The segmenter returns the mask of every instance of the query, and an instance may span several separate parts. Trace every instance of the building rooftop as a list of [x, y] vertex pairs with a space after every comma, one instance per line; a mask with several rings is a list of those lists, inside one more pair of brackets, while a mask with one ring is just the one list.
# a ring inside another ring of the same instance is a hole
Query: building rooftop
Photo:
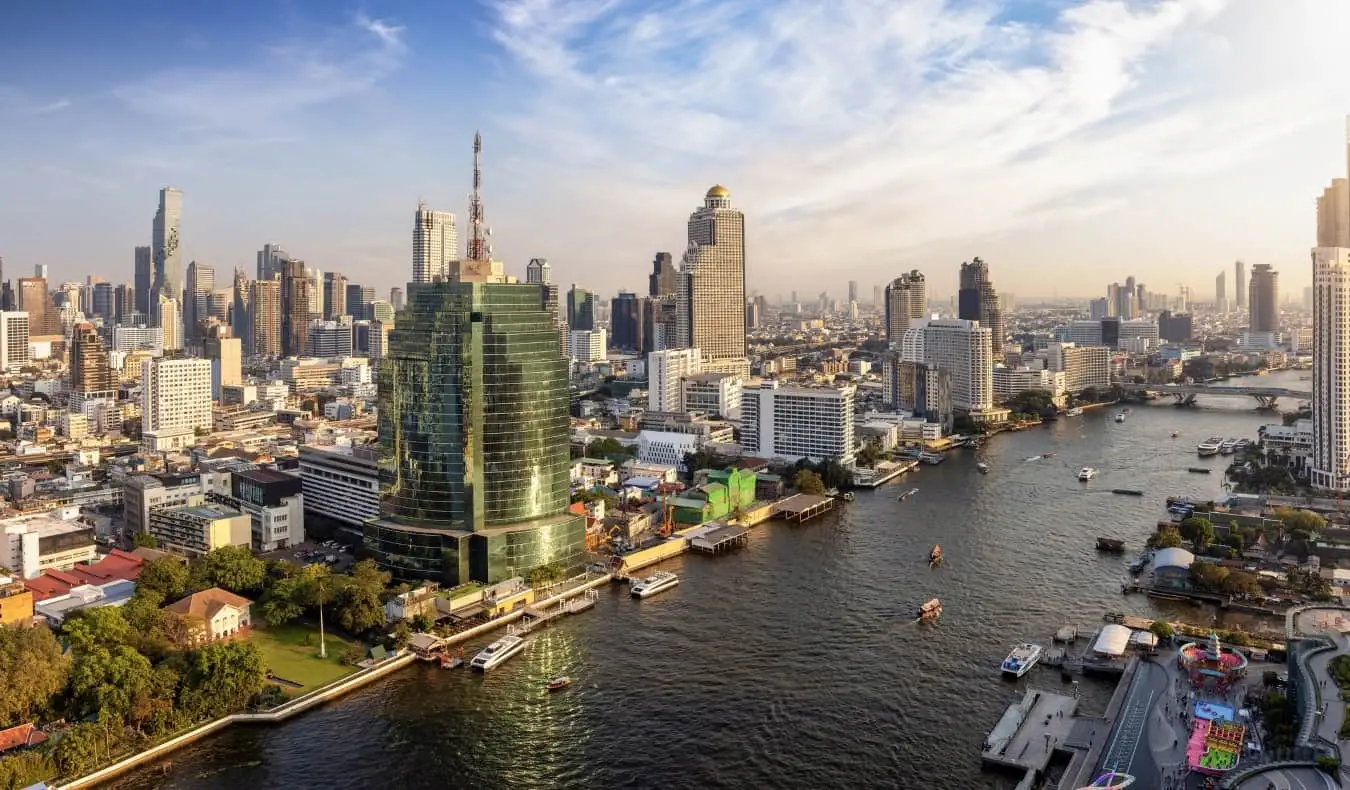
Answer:
[[213, 587], [193, 594], [165, 607], [165, 610], [181, 616], [189, 615], [199, 617], [209, 622], [223, 607], [230, 606], [241, 609], [253, 603], [247, 599], [217, 587]]
[[[17, 526], [22, 526], [28, 534], [36, 534], [43, 538], [93, 530], [91, 526], [82, 522], [68, 521], [45, 515], [40, 515], [17, 522]], [[7, 528], [16, 524], [5, 524]]]
[[214, 504], [205, 504], [173, 508], [171, 510], [204, 519], [213, 520], [235, 517], [241, 515], [240, 511]]
[[285, 482], [299, 479], [294, 475], [271, 469], [259, 468], [257, 469], [244, 470], [237, 473], [241, 477], [264, 483]]

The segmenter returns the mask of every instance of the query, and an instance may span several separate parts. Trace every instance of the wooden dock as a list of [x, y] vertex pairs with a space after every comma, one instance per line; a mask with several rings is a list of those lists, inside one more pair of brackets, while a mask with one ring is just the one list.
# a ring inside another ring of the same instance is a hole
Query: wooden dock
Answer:
[[689, 544], [692, 549], [704, 553], [716, 554], [744, 546], [748, 541], [749, 531], [742, 527], [730, 525], [723, 525], [710, 530], [702, 534], [689, 536]]
[[594, 607], [598, 598], [598, 593], [592, 589], [587, 591], [583, 596], [560, 602], [552, 607], [544, 609], [528, 606], [524, 608], [523, 615], [519, 621], [508, 626], [508, 634], [522, 636], [544, 627], [561, 617], [582, 612]]
[[982, 758], [986, 766], [1018, 771], [1034, 780], [1043, 774], [1057, 751], [1067, 751], [1069, 737], [1074, 728], [1074, 716], [1078, 703], [1077, 697], [1036, 689], [1026, 691], [1024, 698], [1010, 706], [985, 740]]
[[789, 521], [800, 523], [832, 510], [835, 501], [832, 497], [806, 494], [795, 494], [773, 504], [774, 513]]

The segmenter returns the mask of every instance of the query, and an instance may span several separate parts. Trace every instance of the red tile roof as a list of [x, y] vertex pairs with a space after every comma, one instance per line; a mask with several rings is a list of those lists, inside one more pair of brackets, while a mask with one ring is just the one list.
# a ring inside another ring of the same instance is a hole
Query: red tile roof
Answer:
[[217, 587], [213, 587], [190, 595], [164, 608], [164, 610], [182, 616], [189, 615], [199, 617], [209, 622], [225, 605], [240, 609], [247, 609], [253, 603], [247, 599]]
[[69, 593], [71, 588], [82, 585], [100, 586], [115, 581], [134, 581], [138, 579], [144, 562], [143, 558], [119, 549], [114, 549], [95, 564], [77, 565], [68, 571], [47, 570], [40, 576], [25, 582], [26, 587], [33, 592], [35, 601], [40, 601]]
[[44, 732], [37, 730], [34, 724], [28, 723], [0, 731], [0, 754], [16, 748], [41, 744], [47, 740], [47, 736]]

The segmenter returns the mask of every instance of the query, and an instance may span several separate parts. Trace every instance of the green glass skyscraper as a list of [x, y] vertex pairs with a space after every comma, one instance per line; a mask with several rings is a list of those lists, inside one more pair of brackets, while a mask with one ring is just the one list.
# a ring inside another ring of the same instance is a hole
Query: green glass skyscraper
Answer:
[[381, 516], [365, 526], [365, 545], [382, 567], [404, 581], [433, 580], [452, 585], [472, 580], [491, 583], [545, 568], [555, 577], [581, 572], [585, 563], [585, 519], [569, 513], [569, 387], [567, 361], [560, 355], [556, 318], [543, 304], [539, 285], [509, 282], [497, 273], [475, 272], [467, 266], [449, 282], [409, 283], [405, 309], [398, 314], [379, 373], [379, 421]]

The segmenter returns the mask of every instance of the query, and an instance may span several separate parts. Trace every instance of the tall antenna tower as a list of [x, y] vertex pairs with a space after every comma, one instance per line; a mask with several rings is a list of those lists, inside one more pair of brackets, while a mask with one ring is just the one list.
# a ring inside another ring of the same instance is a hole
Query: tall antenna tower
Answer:
[[473, 189], [470, 202], [470, 210], [471, 236], [469, 241], [467, 258], [471, 261], [488, 261], [491, 256], [491, 248], [488, 242], [490, 231], [485, 225], [484, 216], [484, 209], [481, 192], [481, 135], [476, 132], [473, 147], [474, 157], [473, 180]]

